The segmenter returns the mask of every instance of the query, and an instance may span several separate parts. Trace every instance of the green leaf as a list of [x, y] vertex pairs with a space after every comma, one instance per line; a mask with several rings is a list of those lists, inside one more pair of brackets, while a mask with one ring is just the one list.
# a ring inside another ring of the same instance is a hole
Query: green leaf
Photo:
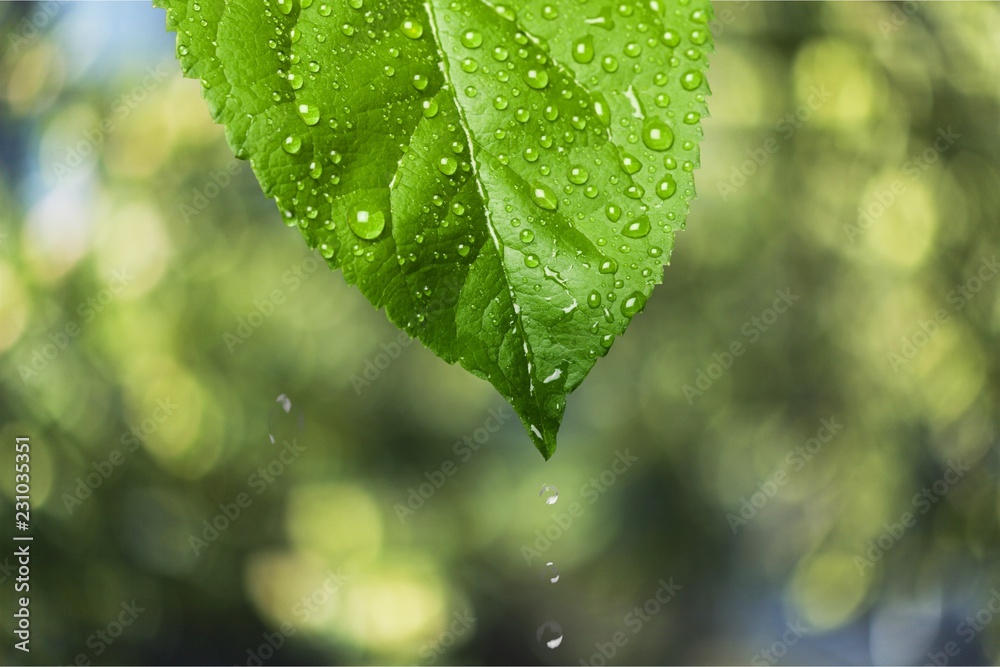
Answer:
[[699, 119], [706, 113], [704, 72], [711, 45], [709, 0], [565, 0], [492, 2], [476, 0], [156, 0], [167, 9], [168, 28], [177, 32], [177, 52], [185, 75], [200, 79], [214, 120], [225, 125], [228, 140], [237, 157], [248, 159], [266, 195], [274, 198], [288, 225], [299, 227], [308, 242], [393, 321], [444, 359], [488, 380], [513, 405], [545, 459], [552, 455], [567, 398], [643, 305], [661, 277], [694, 191], [692, 171], [698, 163]]

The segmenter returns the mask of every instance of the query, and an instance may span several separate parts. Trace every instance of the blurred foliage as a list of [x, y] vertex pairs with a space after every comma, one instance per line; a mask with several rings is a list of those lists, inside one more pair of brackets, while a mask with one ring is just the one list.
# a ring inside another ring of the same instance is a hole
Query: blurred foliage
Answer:
[[[17, 663], [239, 663], [264, 655], [263, 663], [596, 663], [617, 630], [627, 639], [612, 663], [766, 663], [762, 649], [793, 663], [925, 663], [954, 641], [959, 663], [1000, 663], [1000, 625], [987, 605], [998, 589], [997, 417], [1000, 406], [1000, 283], [988, 265], [1000, 250], [1000, 8], [990, 3], [718, 3], [699, 192], [663, 287], [569, 403], [560, 452], [542, 465], [513, 417], [486, 431], [511, 412], [487, 384], [439, 361], [418, 343], [400, 345], [395, 328], [301, 246], [210, 122], [196, 82], [181, 80], [161, 12], [137, 3], [0, 3], [0, 427], [3, 517], [13, 516], [13, 437], [31, 435], [33, 446], [33, 652], [26, 656], [2, 643], [0, 662]], [[671, 579], [682, 588], [649, 617], [634, 614]], [[556, 650], [536, 642], [536, 631], [551, 620], [566, 633]], [[810, 629], [800, 641], [780, 647], [788, 622]], [[826, 443], [813, 442], [825, 419], [842, 425]], [[0, 556], [5, 601], [12, 585], [6, 546]], [[113, 627], [131, 601], [144, 610], [124, 627]], [[554, 506], [538, 497], [543, 482], [561, 489]], [[550, 559], [561, 573], [554, 585], [537, 574]], [[422, 493], [432, 496], [410, 515], [399, 509]], [[777, 290], [798, 298], [778, 314]], [[204, 522], [230, 524], [213, 539]], [[609, 473], [618, 455], [638, 461]], [[111, 644], [94, 637], [121, 630]]]

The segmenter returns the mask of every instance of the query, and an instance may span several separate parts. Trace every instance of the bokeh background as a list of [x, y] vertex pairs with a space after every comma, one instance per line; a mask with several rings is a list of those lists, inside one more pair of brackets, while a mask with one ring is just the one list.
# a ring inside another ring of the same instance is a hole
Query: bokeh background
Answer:
[[[1000, 499], [998, 495], [1000, 279], [1000, 4], [984, 2], [716, 3], [710, 106], [696, 200], [663, 286], [569, 402], [558, 452], [545, 464], [492, 387], [404, 339], [286, 226], [210, 120], [196, 81], [181, 79], [162, 11], [133, 2], [0, 2], [0, 479], [1, 663], [98, 664], [556, 664], [651, 663], [997, 664], [1000, 660]], [[12, 650], [13, 441], [26, 434], [33, 442], [32, 653]], [[545, 483], [559, 487], [555, 505], [539, 496]]]

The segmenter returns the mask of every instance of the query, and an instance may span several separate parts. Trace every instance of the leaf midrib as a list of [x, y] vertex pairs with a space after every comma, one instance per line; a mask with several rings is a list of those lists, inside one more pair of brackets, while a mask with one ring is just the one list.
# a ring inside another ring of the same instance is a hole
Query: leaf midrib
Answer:
[[[504, 256], [504, 245], [498, 236], [489, 206], [489, 197], [484, 188], [480, 177], [475, 153], [476, 147], [464, 109], [458, 99], [456, 88], [450, 74], [450, 60], [445, 52], [439, 35], [435, 12], [430, 0], [424, 0], [423, 5], [427, 15], [435, 49], [437, 53], [442, 74], [459, 117], [459, 122], [469, 147], [471, 168], [477, 191], [482, 201], [485, 220], [490, 236], [498, 255], [498, 259], [517, 322], [525, 355], [525, 361], [528, 370], [529, 394], [534, 401], [539, 417], [544, 417], [543, 407], [539, 402], [539, 394], [535, 391], [532, 365], [528, 358], [533, 355], [520, 308], [516, 307], [517, 301], [512, 281], [509, 275]], [[539, 428], [545, 428], [544, 419]], [[545, 440], [543, 433], [539, 439]]]

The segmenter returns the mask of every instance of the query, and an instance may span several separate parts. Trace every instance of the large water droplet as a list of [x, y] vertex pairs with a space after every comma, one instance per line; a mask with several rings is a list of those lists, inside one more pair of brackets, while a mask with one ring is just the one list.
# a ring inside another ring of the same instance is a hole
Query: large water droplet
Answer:
[[539, 494], [547, 505], [551, 505], [556, 503], [558, 499], [558, 490], [556, 486], [547, 482], [541, 488]]
[[594, 113], [605, 127], [610, 127], [611, 123], [611, 113], [606, 99], [603, 94], [597, 92], [592, 94]]
[[276, 0], [277, 7], [281, 13], [287, 15], [291, 13], [294, 7], [294, 0]]
[[554, 192], [547, 186], [541, 183], [537, 183], [532, 186], [531, 197], [533, 202], [541, 208], [548, 210], [556, 210], [558, 206], [558, 201]]
[[378, 237], [384, 229], [385, 225], [385, 215], [380, 211], [372, 211], [361, 209], [350, 215], [348, 221], [349, 227], [354, 234], [360, 238], [367, 240], [372, 240]]
[[577, 63], [584, 64], [591, 63], [595, 55], [595, 51], [593, 43], [593, 38], [590, 34], [576, 40], [572, 46], [572, 57]]
[[557, 569], [552, 561], [545, 563], [545, 567], [541, 570], [540, 575], [543, 580], [546, 580], [551, 583], [555, 583], [559, 581], [560, 575]]
[[665, 200], [673, 196], [677, 188], [676, 182], [672, 175], [666, 174], [658, 183], [655, 190], [658, 197]]
[[699, 71], [691, 70], [682, 75], [681, 80], [681, 84], [684, 89], [691, 91], [699, 87], [702, 82], [702, 76]]
[[454, 157], [449, 156], [445, 156], [440, 158], [437, 164], [439, 170], [445, 175], [452, 175], [457, 171], [458, 163]]
[[294, 135], [288, 135], [282, 143], [282, 147], [288, 154], [297, 154], [301, 148], [301, 139]]
[[473, 49], [478, 48], [483, 44], [483, 36], [479, 31], [470, 29], [463, 32], [460, 38], [461, 43], [467, 48]]
[[520, 238], [523, 243], [530, 244], [534, 239], [534, 232], [529, 229], [523, 229], [520, 234]]
[[622, 209], [618, 206], [612, 203], [607, 204], [605, 211], [606, 217], [612, 222], [617, 222], [620, 218], [622, 214]]
[[632, 175], [639, 171], [642, 166], [641, 162], [634, 156], [628, 153], [621, 153], [621, 167], [627, 174]]
[[297, 108], [299, 114], [305, 123], [310, 126], [316, 125], [319, 121], [320, 117], [320, 112], [317, 106], [307, 104], [299, 104]]
[[618, 264], [616, 260], [612, 258], [607, 258], [601, 262], [598, 269], [600, 273], [605, 274], [613, 274], [617, 272], [618, 268]]
[[418, 22], [411, 19], [405, 19], [400, 26], [400, 31], [406, 36], [412, 39], [417, 39], [421, 37], [423, 33], [423, 26]]
[[670, 148], [674, 142], [674, 134], [670, 127], [663, 121], [657, 118], [652, 118], [647, 120], [643, 127], [642, 135], [642, 139], [647, 148], [657, 151], [664, 151]]
[[581, 185], [587, 182], [589, 175], [588, 170], [582, 166], [574, 166], [569, 170], [567, 177], [570, 182], [577, 185]]
[[529, 268], [537, 268], [541, 262], [537, 256], [533, 254], [529, 254], [525, 256], [524, 263]]
[[626, 224], [621, 231], [621, 235], [631, 238], [642, 238], [648, 235], [651, 229], [651, 225], [647, 216], [643, 216]]
[[680, 37], [678, 33], [671, 29], [667, 29], [660, 35], [660, 41], [665, 45], [672, 48], [677, 46], [680, 42]]
[[647, 298], [639, 291], [634, 292], [624, 299], [621, 305], [621, 311], [624, 316], [631, 317], [641, 311], [645, 304]]
[[548, 84], [548, 75], [545, 70], [529, 69], [525, 75], [525, 80], [528, 86], [535, 89], [544, 89]]
[[561, 626], [557, 623], [553, 621], [548, 621], [539, 627], [536, 635], [539, 642], [551, 649], [557, 648], [561, 643], [563, 639], [563, 632]]

